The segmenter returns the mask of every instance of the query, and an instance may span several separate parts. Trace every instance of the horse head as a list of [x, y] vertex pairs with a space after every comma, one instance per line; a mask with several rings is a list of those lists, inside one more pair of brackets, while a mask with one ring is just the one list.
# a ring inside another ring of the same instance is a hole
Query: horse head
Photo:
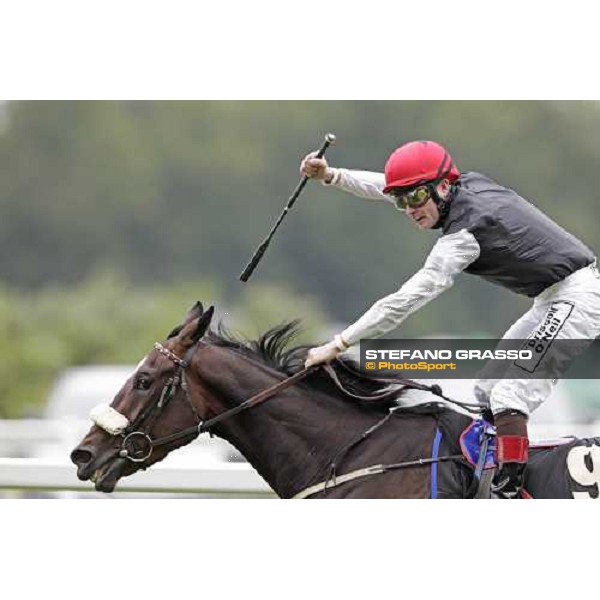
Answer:
[[[183, 325], [176, 327], [162, 344], [157, 343], [152, 350], [140, 363], [110, 404], [96, 407], [90, 415], [94, 424], [83, 440], [71, 453], [71, 460], [77, 467], [78, 479], [94, 481], [97, 491], [112, 492], [120, 479], [157, 463], [173, 450], [192, 441], [199, 433], [198, 428], [210, 413], [210, 395], [206, 390], [198, 389], [201, 383], [192, 380], [186, 370], [209, 327], [213, 313], [213, 306], [205, 311], [199, 301], [188, 314]], [[188, 432], [181, 437], [181, 431]]]

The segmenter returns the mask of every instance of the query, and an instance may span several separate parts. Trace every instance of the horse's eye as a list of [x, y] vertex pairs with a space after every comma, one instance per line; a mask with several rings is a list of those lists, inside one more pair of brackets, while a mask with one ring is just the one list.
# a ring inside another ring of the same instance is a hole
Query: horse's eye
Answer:
[[140, 375], [135, 379], [134, 386], [135, 389], [144, 391], [149, 389], [151, 387], [152, 381], [148, 376]]

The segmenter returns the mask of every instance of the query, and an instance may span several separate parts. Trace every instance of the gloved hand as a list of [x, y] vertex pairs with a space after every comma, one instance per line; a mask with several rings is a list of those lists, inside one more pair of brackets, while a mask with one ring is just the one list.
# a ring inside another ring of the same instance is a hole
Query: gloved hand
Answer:
[[316, 151], [308, 154], [302, 161], [300, 167], [300, 173], [310, 178], [323, 181], [330, 182], [333, 177], [333, 172], [329, 166], [325, 158], [316, 158], [317, 153]]
[[336, 344], [334, 340], [321, 346], [313, 348], [309, 351], [305, 364], [305, 368], [324, 363], [329, 362], [335, 358], [341, 351]]
[[491, 487], [491, 491], [505, 499], [513, 499], [518, 498], [523, 487], [526, 464], [518, 463], [504, 463], [495, 475]]

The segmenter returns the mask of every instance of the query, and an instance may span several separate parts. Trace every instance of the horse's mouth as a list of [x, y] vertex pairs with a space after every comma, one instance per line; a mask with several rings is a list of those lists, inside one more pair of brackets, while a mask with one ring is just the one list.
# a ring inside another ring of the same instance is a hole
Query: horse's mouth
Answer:
[[94, 484], [97, 491], [105, 493], [112, 493], [121, 477], [128, 463], [127, 458], [116, 458], [116, 459], [107, 463], [102, 467], [98, 469], [91, 475], [90, 479]]

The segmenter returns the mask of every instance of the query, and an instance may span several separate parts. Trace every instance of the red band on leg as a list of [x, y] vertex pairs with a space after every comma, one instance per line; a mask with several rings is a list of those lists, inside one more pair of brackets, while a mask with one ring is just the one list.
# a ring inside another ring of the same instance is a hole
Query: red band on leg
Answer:
[[519, 436], [506, 435], [506, 436], [497, 436], [497, 459], [498, 463], [527, 463], [528, 459], [528, 452], [529, 442], [528, 438]]

